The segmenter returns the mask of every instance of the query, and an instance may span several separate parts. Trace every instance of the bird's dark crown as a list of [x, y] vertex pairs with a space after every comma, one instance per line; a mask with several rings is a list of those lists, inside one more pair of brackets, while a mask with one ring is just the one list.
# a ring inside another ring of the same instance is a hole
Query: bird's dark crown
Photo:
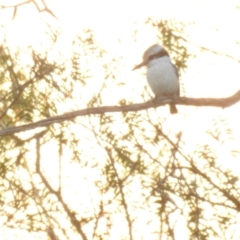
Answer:
[[160, 51], [154, 54], [149, 55], [148, 57], [146, 56], [148, 60], [151, 60], [159, 58], [166, 56], [169, 56], [168, 52], [167, 52], [163, 47]]

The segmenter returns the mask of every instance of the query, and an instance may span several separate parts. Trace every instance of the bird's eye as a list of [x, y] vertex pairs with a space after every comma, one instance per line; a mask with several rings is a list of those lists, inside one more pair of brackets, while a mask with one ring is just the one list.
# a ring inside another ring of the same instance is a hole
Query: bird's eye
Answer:
[[155, 57], [155, 55], [150, 55], [148, 59], [151, 60], [153, 60]]

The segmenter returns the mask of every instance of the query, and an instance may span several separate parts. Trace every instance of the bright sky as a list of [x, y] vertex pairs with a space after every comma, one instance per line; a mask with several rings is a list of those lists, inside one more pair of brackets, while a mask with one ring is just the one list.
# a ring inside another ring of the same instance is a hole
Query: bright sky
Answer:
[[[38, 14], [36, 9], [31, 5], [20, 7], [16, 17], [12, 22], [12, 10], [1, 10], [0, 21], [4, 28], [4, 33], [0, 32], [0, 41], [5, 33], [10, 45], [23, 48], [29, 45], [39, 46], [40, 42], [48, 43], [44, 35], [44, 28], [43, 19], [53, 26], [62, 30], [62, 34], [58, 46], [62, 51], [68, 54], [73, 36], [80, 33], [84, 28], [93, 28], [98, 41], [107, 52], [117, 56], [122, 56], [123, 60], [119, 68], [121, 74], [117, 80], [125, 84], [122, 89], [116, 91], [110, 96], [111, 100], [115, 97], [116, 101], [124, 95], [134, 102], [141, 101], [133, 92], [140, 92], [146, 83], [142, 73], [145, 71], [131, 72], [132, 67], [141, 61], [142, 54], [145, 49], [157, 41], [155, 34], [151, 27], [144, 24], [147, 18], [152, 17], [160, 19], [169, 19], [173, 18], [188, 24], [186, 38], [192, 43], [224, 54], [228, 54], [240, 60], [240, 29], [238, 25], [240, 21], [240, 8], [235, 9], [239, 1], [235, 0], [180, 0], [150, 0], [146, 1], [128, 0], [104, 0], [100, 1], [96, 0], [45, 0], [48, 6], [58, 18], [58, 21], [46, 13]], [[240, 87], [240, 70], [239, 63], [235, 60], [215, 55], [208, 52], [202, 52], [197, 50], [195, 59], [190, 60], [188, 70], [182, 74], [182, 80], [186, 89], [187, 96], [204, 97], [226, 97], [236, 92]], [[203, 108], [198, 110], [192, 107], [179, 107], [181, 115], [169, 120], [169, 125], [184, 132], [184, 140], [191, 139], [193, 149], [196, 144], [206, 141], [204, 130], [211, 125], [213, 119], [220, 115], [227, 119], [234, 132], [234, 141], [219, 149], [222, 153], [223, 160], [230, 157], [229, 145], [236, 148], [240, 141], [240, 116], [239, 112], [240, 104], [224, 110], [218, 109], [207, 109]], [[234, 169], [239, 169], [239, 164], [231, 157], [227, 164], [234, 166]], [[137, 28], [137, 42], [133, 41], [132, 34]], [[7, 2], [8, 4], [20, 1], [5, 1], [1, 0], [0, 5]], [[98, 70], [95, 81], [100, 79]], [[106, 104], [110, 105], [109, 98], [106, 98]], [[175, 124], [177, 119], [179, 124]]]

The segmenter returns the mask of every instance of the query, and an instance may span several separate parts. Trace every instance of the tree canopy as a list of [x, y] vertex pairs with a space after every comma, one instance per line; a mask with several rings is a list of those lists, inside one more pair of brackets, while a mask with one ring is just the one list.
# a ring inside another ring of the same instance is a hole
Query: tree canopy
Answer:
[[[47, 43], [39, 46], [30, 45], [24, 48], [12, 47], [5, 35], [0, 48], [0, 100], [1, 105], [0, 162], [1, 239], [7, 239], [10, 235], [20, 239], [25, 234], [33, 239], [177, 239], [238, 239], [240, 235], [238, 228], [240, 203], [240, 186], [237, 173], [222, 162], [239, 160], [239, 142], [235, 141], [235, 133], [227, 119], [221, 113], [221, 109], [238, 108], [237, 104], [240, 99], [240, 89], [231, 96], [215, 97], [189, 97], [186, 92], [185, 72], [189, 71], [191, 61], [197, 58], [195, 50], [239, 62], [235, 56], [191, 43], [188, 39], [187, 24], [177, 20], [148, 17], [144, 24], [155, 31], [155, 40], [161, 42], [169, 51], [173, 61], [181, 73], [181, 98], [172, 100], [179, 106], [179, 115], [170, 117], [164, 106], [169, 102], [151, 101], [151, 94], [143, 75], [139, 75], [143, 80], [138, 82], [131, 96], [125, 79], [119, 77], [122, 68], [126, 68], [124, 61], [128, 56], [108, 52], [99, 41], [94, 29], [86, 28], [77, 33], [63, 52], [58, 45], [61, 41], [61, 29], [43, 21]], [[57, 22], [59, 17], [48, 6], [48, 2], [32, 0], [11, 5], [1, 5], [1, 11], [8, 9], [13, 10], [12, 21], [18, 21], [17, 14], [26, 4], [33, 4], [38, 14], [47, 14]], [[194, 131], [190, 133], [184, 123], [185, 119], [191, 117], [198, 109], [206, 117], [213, 110], [214, 117], [207, 119], [208, 123], [205, 127], [200, 127], [202, 119], [195, 122]], [[134, 30], [132, 38], [136, 40], [138, 30]], [[184, 112], [184, 108], [191, 108], [191, 114]], [[129, 72], [132, 66], [128, 66]]]

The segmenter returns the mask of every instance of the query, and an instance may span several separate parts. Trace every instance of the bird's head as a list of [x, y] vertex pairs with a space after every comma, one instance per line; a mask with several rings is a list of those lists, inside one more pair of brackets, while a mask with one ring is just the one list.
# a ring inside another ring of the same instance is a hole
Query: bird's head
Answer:
[[168, 52], [161, 46], [158, 44], [154, 44], [154, 45], [150, 47], [145, 51], [143, 55], [143, 59], [142, 63], [139, 64], [134, 67], [133, 70], [135, 70], [142, 67], [143, 66], [148, 66], [148, 65], [152, 60], [165, 56], [169, 56]]

